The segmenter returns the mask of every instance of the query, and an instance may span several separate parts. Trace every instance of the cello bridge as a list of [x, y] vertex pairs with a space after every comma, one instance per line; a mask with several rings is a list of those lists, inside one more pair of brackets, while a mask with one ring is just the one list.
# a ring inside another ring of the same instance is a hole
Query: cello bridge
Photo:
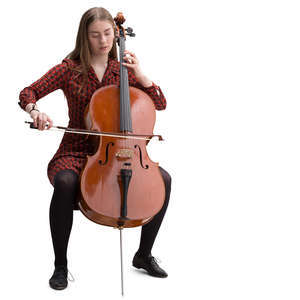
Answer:
[[130, 149], [120, 149], [120, 150], [115, 153], [117, 154], [115, 154], [117, 158], [126, 159], [131, 159], [133, 155], [134, 151]]

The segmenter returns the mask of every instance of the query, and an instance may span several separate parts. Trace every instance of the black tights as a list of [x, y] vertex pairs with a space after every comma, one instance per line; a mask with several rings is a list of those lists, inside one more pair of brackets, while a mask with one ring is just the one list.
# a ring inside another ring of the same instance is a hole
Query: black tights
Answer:
[[[73, 222], [73, 214], [74, 204], [76, 200], [79, 187], [79, 176], [72, 170], [67, 169], [60, 171], [55, 175], [54, 182], [54, 190], [50, 206], [50, 213], [49, 211], [51, 233], [55, 256], [54, 266], [63, 265], [67, 265], [67, 248], [70, 234]], [[171, 177], [163, 168], [159, 167], [165, 184], [166, 192], [164, 205], [151, 221], [142, 227], [141, 234], [140, 245], [138, 250], [139, 254], [146, 256], [150, 254], [157, 234], [165, 214], [168, 205], [171, 188]]]

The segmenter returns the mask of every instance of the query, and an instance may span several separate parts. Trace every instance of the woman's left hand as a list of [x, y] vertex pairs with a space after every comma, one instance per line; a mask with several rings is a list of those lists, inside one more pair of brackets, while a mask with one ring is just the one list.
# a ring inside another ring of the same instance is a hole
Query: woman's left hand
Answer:
[[152, 81], [147, 78], [142, 72], [140, 67], [139, 62], [135, 54], [134, 53], [127, 50], [125, 50], [124, 53], [125, 54], [123, 58], [125, 62], [123, 62], [123, 65], [130, 69], [132, 71], [138, 82], [140, 82], [144, 87], [148, 87], [152, 85]]
[[127, 50], [125, 50], [124, 53], [125, 54], [123, 58], [126, 62], [122, 64], [132, 71], [136, 78], [139, 78], [143, 76], [142, 72], [140, 68], [139, 61], [134, 53]]

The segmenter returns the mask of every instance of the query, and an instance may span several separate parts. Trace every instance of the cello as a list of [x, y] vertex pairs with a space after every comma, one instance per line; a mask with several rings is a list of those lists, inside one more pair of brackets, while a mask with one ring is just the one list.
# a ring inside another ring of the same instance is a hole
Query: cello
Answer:
[[[165, 192], [163, 180], [158, 167], [158, 163], [151, 162], [146, 150], [146, 144], [145, 140], [126, 139], [102, 136], [95, 154], [87, 157], [87, 161], [80, 177], [81, 200], [78, 206], [86, 217], [99, 224], [120, 228], [141, 226], [150, 221], [163, 205]], [[113, 85], [103, 87], [94, 92], [85, 112], [86, 127], [91, 130], [101, 131], [116, 132], [125, 136], [129, 133], [147, 136], [152, 134], [155, 121], [155, 108], [153, 102], [149, 96], [139, 89], [134, 87], [129, 87], [127, 68], [122, 64], [125, 47], [125, 30], [121, 25], [125, 20], [123, 15], [119, 13], [115, 20], [119, 33], [118, 38], [120, 63], [120, 87]], [[128, 35], [132, 34], [132, 29], [129, 29]]]
[[[88, 105], [85, 110], [84, 115], [86, 130], [52, 126], [70, 132], [100, 136], [95, 142], [95, 150], [93, 154], [87, 156], [87, 160], [80, 177], [79, 209], [87, 218], [95, 223], [120, 229], [121, 262], [122, 296], [123, 292], [122, 229], [145, 225], [160, 211], [164, 203], [165, 189], [163, 179], [158, 167], [158, 163], [151, 161], [147, 153], [146, 146], [153, 136], [153, 130], [155, 123], [155, 107], [150, 97], [141, 90], [134, 87], [129, 87], [127, 68], [122, 64], [125, 48], [126, 35], [135, 36], [131, 28], [123, 29], [122, 24], [126, 21], [121, 12], [114, 19], [117, 26], [117, 41], [119, 46], [120, 68], [120, 86], [111, 85], [100, 88], [94, 92]], [[161, 136], [157, 137], [162, 140]]]

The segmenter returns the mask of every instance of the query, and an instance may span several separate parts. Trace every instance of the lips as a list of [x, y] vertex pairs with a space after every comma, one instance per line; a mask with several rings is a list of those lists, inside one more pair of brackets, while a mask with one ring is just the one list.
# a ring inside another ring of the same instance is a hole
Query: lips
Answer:
[[101, 50], [105, 50], [108, 46], [104, 46], [106, 47], [100, 47]]

